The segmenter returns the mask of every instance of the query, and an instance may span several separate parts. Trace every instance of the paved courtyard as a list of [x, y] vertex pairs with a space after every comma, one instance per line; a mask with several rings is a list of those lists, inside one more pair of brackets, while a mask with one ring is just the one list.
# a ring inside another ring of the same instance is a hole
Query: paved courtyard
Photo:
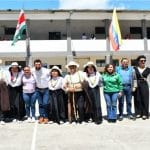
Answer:
[[[109, 123], [104, 119], [103, 124], [99, 125], [95, 125], [94, 123], [82, 124], [63, 124], [59, 125], [55, 124], [47, 124], [29, 123], [24, 122], [16, 123], [8, 123], [4, 125], [0, 125], [0, 150], [58, 150], [135, 150], [150, 150], [150, 119], [148, 120], [137, 119], [136, 121], [129, 120], [126, 117], [123, 121], [115, 123]], [[105, 115], [106, 113], [104, 100], [102, 100], [103, 114]]]

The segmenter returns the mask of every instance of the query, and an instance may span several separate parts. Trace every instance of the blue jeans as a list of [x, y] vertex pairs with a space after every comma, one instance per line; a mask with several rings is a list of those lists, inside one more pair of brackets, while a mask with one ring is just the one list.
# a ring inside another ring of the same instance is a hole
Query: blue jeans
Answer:
[[23, 98], [25, 103], [26, 113], [27, 116], [30, 117], [30, 110], [31, 108], [32, 117], [35, 117], [35, 108], [36, 98], [37, 100], [36, 92], [32, 93], [23, 93]]
[[107, 111], [107, 115], [108, 119], [117, 119], [117, 104], [118, 92], [112, 93], [114, 92], [108, 93], [104, 92], [105, 102], [106, 100]]
[[119, 114], [120, 116], [123, 115], [124, 105], [124, 98], [126, 98], [126, 100], [127, 110], [126, 110], [128, 115], [131, 115], [132, 114], [131, 109], [131, 105], [132, 95], [132, 91], [131, 86], [124, 86], [123, 90], [123, 94], [119, 99], [118, 97], [119, 104], [118, 108], [119, 106]]
[[47, 88], [41, 89], [37, 88], [36, 90], [38, 102], [39, 104], [39, 111], [40, 117], [44, 117], [48, 118], [48, 111], [49, 97], [49, 89]]

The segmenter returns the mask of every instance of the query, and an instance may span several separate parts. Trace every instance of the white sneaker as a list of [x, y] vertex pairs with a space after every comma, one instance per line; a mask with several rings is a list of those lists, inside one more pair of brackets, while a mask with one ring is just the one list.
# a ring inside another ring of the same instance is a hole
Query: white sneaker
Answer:
[[28, 117], [26, 121], [28, 123], [30, 123], [32, 121], [30, 117]]
[[2, 125], [5, 125], [5, 122], [4, 121], [0, 121], [1, 126]]
[[54, 122], [53, 121], [49, 121], [48, 124], [53, 124]]
[[35, 117], [32, 117], [31, 121], [33, 124], [36, 120]]
[[13, 119], [12, 122], [16, 123], [17, 121], [17, 119]]

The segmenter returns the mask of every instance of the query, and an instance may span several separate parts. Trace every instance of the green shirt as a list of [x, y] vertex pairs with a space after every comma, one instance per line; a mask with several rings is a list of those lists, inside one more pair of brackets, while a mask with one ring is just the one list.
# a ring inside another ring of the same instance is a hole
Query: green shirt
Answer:
[[123, 88], [122, 83], [121, 76], [117, 73], [116, 72], [112, 74], [105, 73], [102, 75], [103, 79], [104, 92], [118, 92], [122, 91]]

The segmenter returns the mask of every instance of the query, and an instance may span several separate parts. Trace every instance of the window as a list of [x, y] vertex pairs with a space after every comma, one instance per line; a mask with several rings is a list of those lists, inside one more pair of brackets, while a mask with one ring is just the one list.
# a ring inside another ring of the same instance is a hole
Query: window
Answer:
[[131, 66], [136, 66], [137, 64], [137, 63], [136, 59], [131, 59]]
[[117, 59], [113, 59], [113, 64], [116, 66], [120, 65], [119, 64], [119, 60]]
[[[5, 28], [4, 29], [5, 35], [14, 35], [15, 34], [16, 28], [12, 27], [7, 27]], [[24, 29], [22, 34], [25, 35], [26, 34], [26, 30]]]
[[60, 40], [61, 38], [61, 32], [49, 32], [49, 40]]
[[147, 38], [150, 39], [150, 27], [147, 27]]
[[47, 63], [42, 63], [42, 67], [47, 68], [48, 64], [47, 66]]
[[11, 27], [9, 28], [5, 27], [7, 28], [4, 28], [5, 35], [13, 35], [15, 32], [16, 28]]
[[133, 34], [142, 34], [142, 28], [140, 27], [130, 27], [130, 33]]
[[105, 34], [105, 28], [103, 27], [95, 27], [95, 34]]
[[97, 67], [105, 67], [105, 60], [96, 60], [96, 63]]

